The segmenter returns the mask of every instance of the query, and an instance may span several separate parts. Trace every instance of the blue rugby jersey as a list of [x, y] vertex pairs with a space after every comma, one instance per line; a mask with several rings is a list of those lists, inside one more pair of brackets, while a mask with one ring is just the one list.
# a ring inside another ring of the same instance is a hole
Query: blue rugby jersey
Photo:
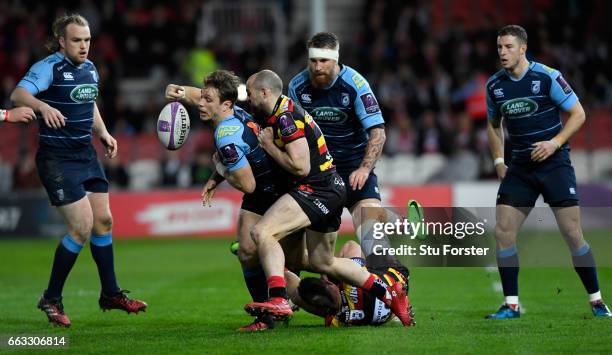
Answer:
[[308, 69], [304, 70], [298, 74], [290, 81], [288, 89], [288, 96], [309, 112], [325, 136], [328, 148], [334, 159], [334, 163], [340, 172], [348, 172], [358, 168], [365, 154], [368, 140], [367, 129], [385, 123], [377, 101], [366, 79], [353, 69], [343, 64], [337, 77], [329, 87], [324, 89], [315, 88], [310, 82]]
[[57, 52], [34, 64], [17, 86], [25, 89], [40, 100], [59, 110], [66, 119], [66, 125], [58, 129], [49, 128], [42, 119], [39, 119], [39, 145], [41, 149], [64, 150], [72, 150], [86, 147], [91, 144], [91, 140], [94, 117], [94, 106], [98, 93], [98, 71], [92, 62], [88, 60], [77, 66], [61, 53]]
[[215, 146], [222, 162], [230, 173], [250, 164], [251, 168], [256, 181], [256, 191], [270, 193], [279, 193], [280, 178], [277, 172], [283, 169], [275, 167], [275, 163], [260, 146], [257, 138], [259, 127], [248, 113], [237, 106], [234, 106], [234, 115], [225, 119], [219, 123], [215, 129], [214, 136]]
[[[493, 120], [503, 118], [509, 135], [509, 142], [512, 154], [511, 162], [520, 163], [526, 163], [531, 161], [530, 155], [533, 148], [531, 144], [552, 139], [562, 130], [562, 124], [559, 109], [568, 110], [578, 102], [578, 98], [559, 71], [537, 62], [530, 62], [528, 69], [521, 78], [517, 79], [511, 77], [505, 70], [501, 70], [491, 77], [486, 84], [488, 119]], [[560, 149], [569, 151], [569, 144], [565, 143]]]

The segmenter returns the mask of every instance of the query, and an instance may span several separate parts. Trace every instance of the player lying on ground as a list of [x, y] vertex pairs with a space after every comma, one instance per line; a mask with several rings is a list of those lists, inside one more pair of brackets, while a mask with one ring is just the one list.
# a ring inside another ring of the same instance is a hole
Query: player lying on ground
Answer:
[[251, 76], [247, 82], [247, 92], [253, 113], [262, 119], [261, 125], [268, 127], [259, 134], [261, 145], [283, 169], [290, 173], [293, 188], [273, 204], [251, 231], [251, 235], [257, 246], [259, 256], [267, 278], [270, 299], [266, 302], [256, 302], [245, 305], [245, 310], [252, 314], [269, 313], [277, 317], [291, 317], [292, 313], [287, 294], [284, 276], [285, 257], [279, 241], [291, 233], [306, 228], [306, 243], [310, 266], [314, 271], [328, 275], [365, 289], [390, 306], [393, 311], [406, 327], [412, 324], [405, 292], [398, 283], [391, 286], [382, 283], [377, 276], [366, 271], [350, 260], [334, 257], [333, 252], [345, 196], [345, 184], [335, 170], [332, 157], [327, 150], [324, 136], [310, 115], [286, 96], [282, 95], [283, 83], [276, 73], [265, 69]]
[[[330, 281], [327, 277], [315, 278], [310, 277], [301, 280], [293, 271], [286, 270], [285, 275], [289, 295], [291, 300], [306, 311], [324, 318], [326, 326], [363, 325], [381, 325], [391, 320], [393, 316], [391, 309], [383, 302], [361, 289], [339, 281]], [[398, 284], [408, 290], [409, 270], [393, 257], [370, 255], [365, 258], [358, 243], [349, 240], [342, 247], [336, 256], [340, 258], [347, 258], [379, 277], [381, 281], [390, 286]], [[409, 312], [414, 325], [414, 314], [410, 305]], [[307, 255], [301, 259], [307, 266]], [[295, 270], [295, 266], [291, 268]]]

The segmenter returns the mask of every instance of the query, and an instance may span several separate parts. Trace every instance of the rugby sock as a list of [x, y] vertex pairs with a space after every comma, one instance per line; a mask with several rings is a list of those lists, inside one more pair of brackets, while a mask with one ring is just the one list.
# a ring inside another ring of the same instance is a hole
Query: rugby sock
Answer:
[[576, 272], [580, 278], [588, 294], [596, 296], [596, 294], [599, 290], [597, 271], [596, 272], [594, 256], [588, 243], [586, 242], [584, 246], [572, 252], [572, 259], [574, 266]]
[[514, 305], [518, 305], [518, 284], [519, 262], [516, 245], [506, 249], [498, 249], [496, 254], [499, 273], [502, 284], [503, 292], [505, 297], [512, 296], [517, 296], [517, 301]]
[[268, 287], [264, 271], [261, 266], [257, 266], [253, 268], [243, 268], [243, 274], [245, 282], [253, 301], [256, 302], [265, 302], [267, 299]]
[[61, 297], [63, 288], [67, 277], [75, 263], [79, 254], [83, 247], [82, 245], [78, 243], [67, 233], [57, 247], [55, 254], [50, 278], [48, 286], [43, 295], [45, 299], [49, 299]]
[[385, 300], [387, 297], [387, 287], [384, 282], [373, 274], [370, 274], [369, 278], [366, 281], [361, 288], [371, 293], [372, 295], [381, 300]]
[[286, 283], [284, 277], [280, 276], [271, 276], [267, 279], [267, 283], [269, 291], [269, 298], [280, 297], [288, 299], [286, 287]]
[[98, 271], [103, 293], [107, 295], [111, 295], [121, 291], [117, 283], [114, 267], [114, 260], [112, 242], [112, 232], [101, 235], [92, 235], [90, 242], [91, 249], [91, 253], [97, 265]]

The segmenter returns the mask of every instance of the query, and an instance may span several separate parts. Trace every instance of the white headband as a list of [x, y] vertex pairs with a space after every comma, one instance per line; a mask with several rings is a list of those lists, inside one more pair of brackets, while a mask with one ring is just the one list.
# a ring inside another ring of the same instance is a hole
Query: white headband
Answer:
[[308, 51], [309, 59], [316, 58], [322, 58], [331, 59], [337, 61], [338, 61], [339, 57], [339, 50], [337, 49], [321, 48], [312, 48], [312, 47], [308, 49]]

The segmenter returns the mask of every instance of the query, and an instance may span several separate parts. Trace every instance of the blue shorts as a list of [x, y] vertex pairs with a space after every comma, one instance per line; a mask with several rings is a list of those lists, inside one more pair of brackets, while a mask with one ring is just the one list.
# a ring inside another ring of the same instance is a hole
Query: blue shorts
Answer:
[[361, 190], [353, 190], [349, 183], [349, 177], [352, 172], [358, 168], [353, 169], [345, 170], [342, 171], [338, 169], [338, 173], [342, 178], [345, 183], [346, 187], [347, 198], [344, 206], [349, 209], [355, 205], [359, 201], [366, 199], [375, 198], [373, 199], [381, 200], [377, 181], [377, 177], [375, 173], [371, 171], [369, 176]]
[[40, 148], [36, 155], [36, 163], [40, 179], [47, 192], [51, 204], [55, 206], [63, 206], [77, 201], [86, 196], [86, 192], [93, 192], [108, 193], [108, 182], [101, 165], [96, 155], [95, 149], [91, 146], [77, 151], [51, 151]]
[[566, 207], [578, 205], [579, 197], [577, 191], [575, 173], [569, 158], [569, 152], [564, 150], [556, 153], [541, 163], [511, 164], [507, 171], [506, 177], [502, 181], [498, 191], [497, 204], [509, 205], [515, 207], [533, 207], [539, 195], [543, 195], [544, 201], [552, 207]]

